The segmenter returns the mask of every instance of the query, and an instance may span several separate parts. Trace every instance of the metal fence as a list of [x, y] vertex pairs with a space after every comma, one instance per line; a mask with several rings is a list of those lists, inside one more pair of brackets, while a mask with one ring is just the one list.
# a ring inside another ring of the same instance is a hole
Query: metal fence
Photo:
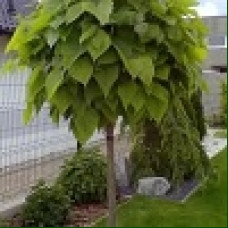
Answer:
[[[5, 74], [0, 77], [0, 213], [2, 208], [6, 208], [11, 207], [12, 203], [24, 198], [40, 178], [48, 182], [52, 182], [58, 174], [65, 159], [77, 151], [77, 143], [72, 133], [68, 132], [68, 123], [62, 120], [58, 126], [54, 125], [50, 119], [48, 106], [45, 106], [37, 117], [34, 117], [33, 121], [28, 126], [24, 126], [22, 122], [22, 117], [25, 106], [25, 98], [26, 82], [30, 71], [18, 71], [12, 74]], [[126, 149], [126, 142], [118, 143], [116, 158], [116, 168], [119, 175], [122, 175], [124, 158], [121, 152]], [[104, 134], [101, 132], [96, 132], [92, 138], [88, 142], [87, 146], [98, 144], [104, 148]], [[115, 130], [116, 136], [119, 132], [118, 126]]]
[[69, 133], [67, 127], [67, 123], [62, 121], [58, 127], [53, 125], [48, 115], [48, 107], [44, 107], [38, 116], [34, 118], [33, 122], [27, 126], [22, 125], [22, 115], [25, 104], [25, 89], [26, 79], [29, 72], [21, 72], [19, 71], [12, 74], [5, 75], [0, 78], [0, 205], [24, 195], [29, 191], [30, 187], [34, 185], [38, 179], [42, 178], [50, 182], [58, 173], [64, 158], [76, 150], [76, 142], [72, 134]]

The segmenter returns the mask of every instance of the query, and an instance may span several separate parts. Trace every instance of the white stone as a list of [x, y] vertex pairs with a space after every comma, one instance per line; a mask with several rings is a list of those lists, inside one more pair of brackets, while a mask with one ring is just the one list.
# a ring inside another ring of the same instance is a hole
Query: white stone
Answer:
[[138, 194], [140, 194], [148, 196], [161, 196], [166, 194], [170, 188], [170, 185], [166, 178], [162, 177], [145, 177], [147, 178], [143, 178], [138, 181], [138, 191], [137, 189]]

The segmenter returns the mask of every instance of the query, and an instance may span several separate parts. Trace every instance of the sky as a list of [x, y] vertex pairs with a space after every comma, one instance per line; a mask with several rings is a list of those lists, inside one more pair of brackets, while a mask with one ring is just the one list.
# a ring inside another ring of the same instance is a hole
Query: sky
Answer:
[[198, 13], [202, 16], [214, 16], [223, 15], [227, 15], [227, 0], [199, 0], [200, 4], [197, 8]]

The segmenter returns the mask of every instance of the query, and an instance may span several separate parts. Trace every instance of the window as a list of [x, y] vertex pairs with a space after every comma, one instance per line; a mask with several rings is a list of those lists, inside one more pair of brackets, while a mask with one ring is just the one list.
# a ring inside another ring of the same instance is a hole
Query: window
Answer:
[[14, 1], [12, 0], [8, 0], [8, 11], [11, 16], [14, 15], [15, 15], [16, 11], [14, 7]]
[[207, 40], [209, 47], [210, 48], [227, 48], [227, 37], [224, 35], [212, 35], [208, 37]]

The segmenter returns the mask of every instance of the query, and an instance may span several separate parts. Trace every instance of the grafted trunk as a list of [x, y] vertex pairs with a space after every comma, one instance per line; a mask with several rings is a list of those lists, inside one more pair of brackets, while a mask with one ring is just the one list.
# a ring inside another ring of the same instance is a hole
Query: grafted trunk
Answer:
[[108, 125], [106, 129], [107, 150], [107, 155], [108, 173], [107, 177], [108, 189], [107, 193], [108, 195], [108, 210], [109, 214], [108, 219], [108, 226], [111, 227], [115, 227], [116, 225], [116, 178], [115, 173], [114, 154], [114, 126], [112, 125]]

